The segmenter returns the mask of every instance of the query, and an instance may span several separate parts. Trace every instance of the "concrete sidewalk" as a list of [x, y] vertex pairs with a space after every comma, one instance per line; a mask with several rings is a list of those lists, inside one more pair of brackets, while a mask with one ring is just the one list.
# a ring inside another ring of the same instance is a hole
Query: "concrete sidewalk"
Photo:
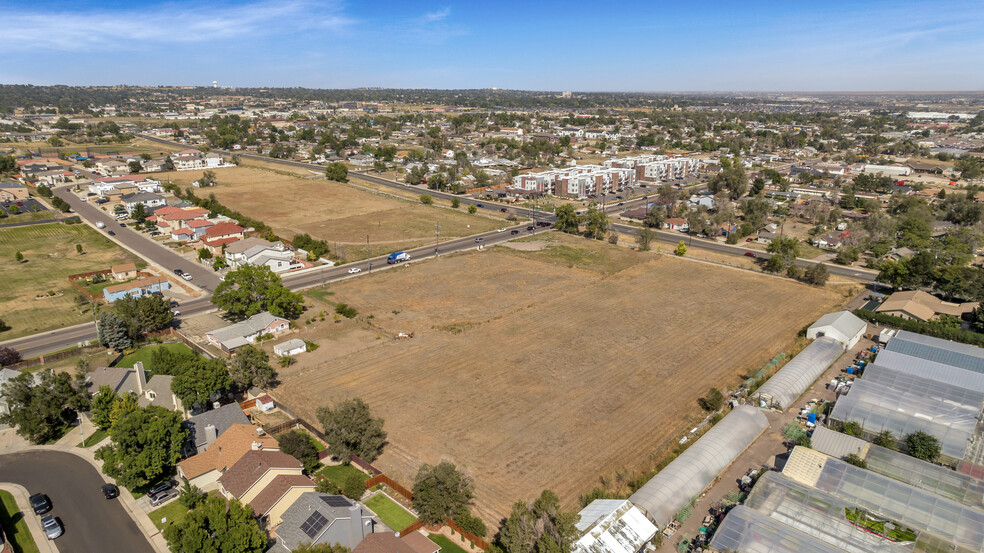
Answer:
[[18, 509], [22, 512], [26, 523], [33, 539], [40, 553], [58, 553], [58, 550], [53, 540], [48, 540], [40, 524], [40, 517], [34, 514], [29, 502], [29, 492], [21, 486], [8, 483], [0, 483], [0, 490], [8, 491], [12, 494], [17, 504]]

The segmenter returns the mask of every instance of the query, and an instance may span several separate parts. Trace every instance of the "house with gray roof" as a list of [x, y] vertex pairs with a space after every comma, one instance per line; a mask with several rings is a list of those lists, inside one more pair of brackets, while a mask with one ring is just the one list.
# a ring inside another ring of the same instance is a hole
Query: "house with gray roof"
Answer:
[[391, 532], [392, 530], [381, 523], [373, 512], [358, 502], [339, 495], [331, 495], [309, 492], [301, 495], [281, 516], [282, 523], [276, 528], [277, 547], [271, 551], [290, 551], [298, 547], [300, 543], [309, 542], [314, 545], [323, 543], [330, 544], [338, 543], [351, 549], [355, 548], [367, 535], [379, 532]]
[[284, 318], [275, 316], [265, 311], [256, 314], [241, 322], [209, 332], [205, 335], [209, 342], [226, 352], [230, 353], [239, 347], [255, 341], [259, 336], [268, 334], [275, 335], [286, 333], [289, 329], [289, 321]]
[[209, 411], [187, 418], [182, 424], [188, 431], [188, 437], [183, 451], [187, 455], [191, 455], [205, 451], [207, 447], [232, 426], [238, 424], [250, 424], [249, 418], [237, 403], [231, 403]]
[[132, 393], [137, 396], [139, 406], [144, 407], [153, 405], [185, 413], [182, 403], [171, 390], [172, 376], [166, 375], [154, 375], [147, 379], [147, 372], [143, 367], [142, 362], [137, 362], [133, 368], [117, 367], [100, 367], [87, 375], [85, 385], [91, 394], [96, 394], [101, 386], [106, 385], [119, 395], [127, 393]]
[[166, 205], [166, 201], [164, 197], [160, 195], [148, 192], [139, 192], [125, 195], [121, 198], [128, 213], [132, 213], [137, 205], [144, 205], [146, 212], [149, 213], [149, 209], [159, 207]]

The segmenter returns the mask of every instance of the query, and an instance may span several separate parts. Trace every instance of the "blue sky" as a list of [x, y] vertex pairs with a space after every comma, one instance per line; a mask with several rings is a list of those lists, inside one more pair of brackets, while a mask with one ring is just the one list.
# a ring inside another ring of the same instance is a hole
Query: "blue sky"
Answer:
[[896, 2], [837, 1], [607, 2], [501, 0], [474, 2], [259, 0], [200, 2], [105, 1], [91, 2], [0, 0], [4, 21], [0, 50], [0, 83], [65, 84], [205, 85], [216, 79], [223, 86], [475, 88], [594, 91], [937, 90], [984, 90], [984, 1]]

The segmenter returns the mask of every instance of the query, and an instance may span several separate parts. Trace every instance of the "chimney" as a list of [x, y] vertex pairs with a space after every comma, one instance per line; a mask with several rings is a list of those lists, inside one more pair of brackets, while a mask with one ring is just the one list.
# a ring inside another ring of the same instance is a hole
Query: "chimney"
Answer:
[[252, 442], [251, 446], [252, 450], [256, 451], [261, 449], [262, 445], [260, 442]]
[[213, 443], [217, 438], [217, 430], [215, 426], [210, 424], [205, 427], [205, 431], [206, 445]]
[[364, 532], [362, 522], [362, 516], [360, 507], [358, 505], [354, 505], [349, 508], [350, 526], [350, 535], [351, 543], [360, 543], [364, 537]]
[[137, 383], [138, 395], [143, 395], [145, 389], [147, 385], [147, 381], [146, 376], [142, 362], [139, 361], [135, 363], [134, 368], [136, 372], [137, 379]]

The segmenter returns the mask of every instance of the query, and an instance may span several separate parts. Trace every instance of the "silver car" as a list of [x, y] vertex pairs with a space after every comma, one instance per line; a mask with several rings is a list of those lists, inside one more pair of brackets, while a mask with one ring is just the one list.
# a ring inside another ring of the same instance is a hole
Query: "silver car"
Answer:
[[51, 515], [46, 515], [41, 518], [41, 522], [44, 529], [45, 534], [49, 540], [53, 540], [59, 537], [63, 534], [63, 528], [59, 520]]

